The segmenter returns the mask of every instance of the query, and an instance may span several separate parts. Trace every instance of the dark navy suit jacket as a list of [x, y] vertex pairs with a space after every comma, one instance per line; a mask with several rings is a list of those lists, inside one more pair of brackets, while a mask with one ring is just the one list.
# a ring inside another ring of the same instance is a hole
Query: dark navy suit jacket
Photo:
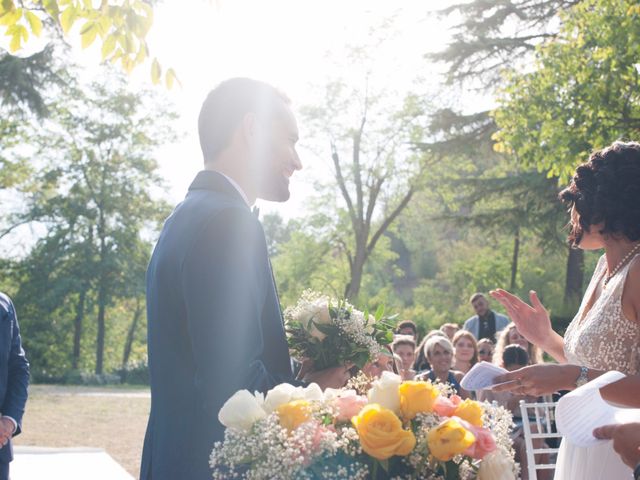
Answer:
[[264, 392], [279, 383], [292, 381], [291, 365], [279, 303], [269, 261], [263, 229], [238, 192], [223, 175], [211, 171], [201, 171], [195, 178], [186, 197], [166, 221], [152, 256], [147, 274], [148, 349], [151, 384], [151, 411], [145, 438], [141, 469], [141, 480], [207, 480], [211, 478], [208, 461], [214, 442], [223, 438], [223, 429], [216, 416], [225, 401], [239, 389]]
[[[16, 421], [18, 426], [14, 435], [21, 433], [22, 419], [27, 399], [27, 392], [29, 380], [29, 365], [22, 347], [20, 333], [15, 309], [9, 297], [0, 292], [0, 414], [12, 417]], [[8, 463], [13, 460], [12, 441], [0, 450], [0, 463]]]

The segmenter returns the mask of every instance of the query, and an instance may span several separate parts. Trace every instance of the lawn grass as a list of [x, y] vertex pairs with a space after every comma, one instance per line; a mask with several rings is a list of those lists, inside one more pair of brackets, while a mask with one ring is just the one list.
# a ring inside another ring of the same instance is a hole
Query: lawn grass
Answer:
[[101, 447], [137, 479], [144, 436], [150, 407], [150, 399], [147, 395], [149, 390], [140, 389], [105, 387], [81, 387], [36, 385], [30, 387], [29, 398], [23, 422], [23, 433], [14, 439], [14, 445], [49, 447]]

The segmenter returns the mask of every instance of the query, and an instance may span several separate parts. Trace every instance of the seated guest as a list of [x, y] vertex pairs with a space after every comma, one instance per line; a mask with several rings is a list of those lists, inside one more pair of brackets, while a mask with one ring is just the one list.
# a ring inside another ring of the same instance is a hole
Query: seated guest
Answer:
[[394, 354], [400, 358], [401, 362], [399, 363], [400, 369], [400, 374], [404, 380], [410, 380], [414, 378], [415, 374], [415, 370], [413, 370], [413, 366], [415, 359], [415, 354], [416, 344], [412, 336], [404, 335], [396, 335], [391, 347]]
[[417, 342], [418, 336], [418, 332], [416, 324], [410, 320], [406, 320], [399, 323], [396, 328], [396, 334], [401, 335], [408, 335], [413, 337], [414, 342]]
[[[527, 402], [535, 402], [540, 400], [536, 397], [521, 395], [509, 392], [495, 392], [491, 390], [483, 390], [478, 393], [478, 399], [482, 401], [496, 402], [501, 406], [512, 412], [516, 427], [511, 436], [515, 453], [515, 459], [521, 466], [521, 480], [529, 480], [528, 474], [526, 448], [524, 437], [523, 422], [519, 405], [520, 400], [524, 400]], [[502, 351], [500, 360], [505, 369], [509, 371], [517, 370], [530, 364], [530, 359], [526, 350], [521, 346], [515, 343], [505, 347]], [[538, 471], [538, 479], [550, 479], [552, 472], [545, 470]], [[545, 448], [545, 444], [543, 440], [534, 438], [533, 442], [534, 448]], [[540, 463], [549, 463], [548, 454], [539, 454], [540, 458]], [[531, 425], [532, 431], [536, 431], [535, 425]]]
[[375, 379], [380, 378], [382, 372], [387, 371], [398, 373], [395, 363], [393, 353], [385, 347], [385, 352], [379, 355], [377, 359], [373, 362], [369, 362], [364, 365], [361, 371], [370, 378]]
[[493, 358], [495, 365], [502, 366], [502, 354], [506, 347], [514, 344], [519, 345], [527, 351], [530, 365], [543, 363], [542, 351], [535, 345], [528, 342], [519, 332], [515, 324], [511, 322], [500, 334], [496, 345]]
[[449, 383], [463, 400], [468, 397], [468, 393], [460, 387], [459, 383], [463, 376], [461, 372], [451, 370], [453, 357], [453, 346], [447, 337], [435, 335], [428, 339], [425, 345], [425, 354], [431, 366], [431, 369], [418, 375], [415, 380], [429, 380], [434, 383]]
[[440, 328], [441, 331], [446, 334], [449, 339], [452, 340], [454, 336], [460, 329], [459, 325], [455, 323], [444, 323]]
[[508, 317], [493, 311], [489, 307], [489, 303], [486, 297], [481, 293], [476, 293], [471, 297], [470, 302], [476, 314], [465, 321], [463, 329], [471, 332], [478, 341], [485, 338], [495, 341], [497, 333], [501, 331], [508, 325], [509, 321]]
[[493, 358], [494, 349], [494, 345], [492, 341], [486, 338], [480, 340], [477, 342], [478, 356], [478, 361], [483, 361], [491, 363]]
[[426, 356], [425, 344], [431, 337], [436, 336], [440, 336], [447, 337], [442, 331], [438, 330], [431, 330], [422, 340], [418, 346], [415, 351], [415, 358], [414, 365], [413, 369], [417, 372], [421, 372], [429, 370], [431, 368]]
[[453, 369], [461, 372], [465, 375], [478, 361], [478, 352], [476, 339], [471, 333], [465, 330], [461, 330], [456, 333], [452, 342], [454, 349]]

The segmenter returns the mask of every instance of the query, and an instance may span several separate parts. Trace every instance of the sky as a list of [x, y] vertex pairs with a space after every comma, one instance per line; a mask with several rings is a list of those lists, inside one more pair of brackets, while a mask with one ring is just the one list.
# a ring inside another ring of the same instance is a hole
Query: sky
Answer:
[[[157, 56], [163, 65], [176, 69], [182, 87], [168, 92], [181, 117], [175, 129], [185, 134], [178, 143], [165, 146], [158, 153], [162, 175], [168, 180], [170, 200], [175, 203], [180, 201], [196, 172], [201, 168], [202, 161], [197, 135], [197, 117], [201, 104], [208, 92], [224, 79], [236, 76], [247, 76], [268, 82], [285, 91], [292, 100], [294, 108], [317, 102], [319, 89], [330, 78], [341, 76], [355, 84], [362, 83], [362, 76], [344, 64], [346, 46], [370, 44], [386, 19], [394, 18], [389, 39], [375, 50], [375, 68], [387, 84], [398, 91], [406, 91], [417, 76], [436, 78], [438, 68], [424, 58], [424, 53], [444, 47], [448, 36], [447, 25], [451, 22], [436, 16], [434, 11], [445, 6], [447, 2], [428, 0], [405, 0], [398, 2], [375, 0], [326, 0], [318, 1], [296, 0], [193, 0], [189, 2], [166, 0], [155, 8], [154, 22], [148, 40], [152, 55]], [[312, 178], [331, 174], [309, 150], [309, 138], [304, 124], [300, 124], [300, 152], [305, 168], [294, 175], [291, 183], [292, 197], [286, 204], [260, 203], [261, 211], [280, 213], [285, 219], [303, 214]], [[135, 74], [135, 81], [148, 82], [148, 67], [142, 66]]]
[[[197, 118], [201, 104], [208, 92], [224, 79], [237, 76], [247, 76], [268, 82], [280, 88], [291, 98], [294, 109], [318, 103], [322, 89], [329, 79], [342, 78], [351, 84], [364, 87], [363, 74], [346, 60], [347, 47], [372, 45], [379, 38], [385, 38], [384, 42], [368, 50], [373, 52], [373, 66], [379, 86], [399, 93], [397, 99], [401, 102], [403, 92], [412, 91], [416, 77], [437, 93], [443, 66], [431, 63], [424, 57], [425, 53], [443, 49], [450, 37], [450, 27], [457, 19], [438, 16], [436, 12], [450, 4], [453, 0], [294, 0], [163, 0], [154, 6], [154, 22], [147, 39], [151, 52], [165, 68], [171, 67], [177, 72], [181, 86], [171, 90], [151, 85], [149, 65], [138, 66], [129, 79], [133, 87], [159, 88], [172, 101], [179, 116], [173, 130], [182, 133], [178, 141], [164, 145], [154, 154], [159, 162], [161, 175], [166, 180], [168, 200], [175, 205], [183, 198], [191, 181], [203, 165], [197, 134]], [[263, 213], [277, 212], [286, 219], [302, 215], [313, 191], [312, 180], [331, 177], [329, 161], [316, 156], [310, 147], [313, 141], [304, 122], [299, 122], [300, 140], [298, 148], [304, 168], [291, 179], [291, 200], [282, 204], [257, 201]], [[73, 61], [86, 67], [87, 75], [96, 74], [101, 59], [99, 41], [87, 50], [80, 49], [78, 32], [82, 25], [76, 25], [68, 39], [73, 47]], [[21, 55], [27, 55], [43, 47], [46, 39], [31, 41]]]

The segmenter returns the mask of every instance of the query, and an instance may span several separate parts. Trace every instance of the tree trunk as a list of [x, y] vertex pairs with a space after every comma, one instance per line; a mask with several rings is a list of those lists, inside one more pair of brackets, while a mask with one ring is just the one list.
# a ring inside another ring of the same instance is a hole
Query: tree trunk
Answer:
[[350, 280], [345, 289], [345, 298], [352, 302], [356, 302], [360, 290], [363, 274], [364, 267], [367, 257], [366, 244], [367, 238], [360, 235], [355, 237], [357, 242], [355, 256], [351, 265], [350, 272]]
[[132, 348], [132, 346], [136, 329], [143, 310], [142, 307], [142, 303], [138, 297], [136, 300], [136, 306], [132, 322], [130, 326], [128, 331], [123, 353], [122, 364], [122, 368], [124, 369], [128, 363]]
[[583, 293], [582, 291], [584, 278], [584, 251], [581, 249], [570, 248], [567, 260], [564, 300], [565, 306], [570, 307], [576, 307], [579, 303]]
[[518, 264], [520, 243], [520, 229], [517, 225], [514, 237], [514, 245], [512, 261], [511, 266], [511, 274], [510, 289], [513, 293], [516, 287], [516, 280], [518, 268]]
[[103, 374], [103, 361], [105, 337], [105, 319], [106, 303], [103, 284], [100, 288], [98, 301], [99, 305], [97, 323], [96, 354], [96, 363], [95, 374]]
[[351, 270], [351, 277], [345, 291], [345, 298], [351, 302], [355, 302], [358, 296], [361, 285], [362, 279], [365, 260], [364, 259], [358, 259], [357, 256], [354, 262], [353, 267]]
[[87, 290], [83, 288], [80, 294], [77, 306], [76, 307], [76, 315], [74, 321], [74, 340], [73, 347], [72, 366], [73, 370], [78, 370], [81, 352], [81, 341], [85, 308], [85, 302]]
[[99, 375], [103, 373], [103, 364], [105, 337], [105, 315], [107, 299], [107, 264], [106, 259], [107, 254], [104, 211], [101, 204], [99, 206], [99, 213], [98, 234], [100, 242], [99, 270], [98, 297], [98, 310], [97, 327], [96, 350], [96, 364], [95, 373]]

